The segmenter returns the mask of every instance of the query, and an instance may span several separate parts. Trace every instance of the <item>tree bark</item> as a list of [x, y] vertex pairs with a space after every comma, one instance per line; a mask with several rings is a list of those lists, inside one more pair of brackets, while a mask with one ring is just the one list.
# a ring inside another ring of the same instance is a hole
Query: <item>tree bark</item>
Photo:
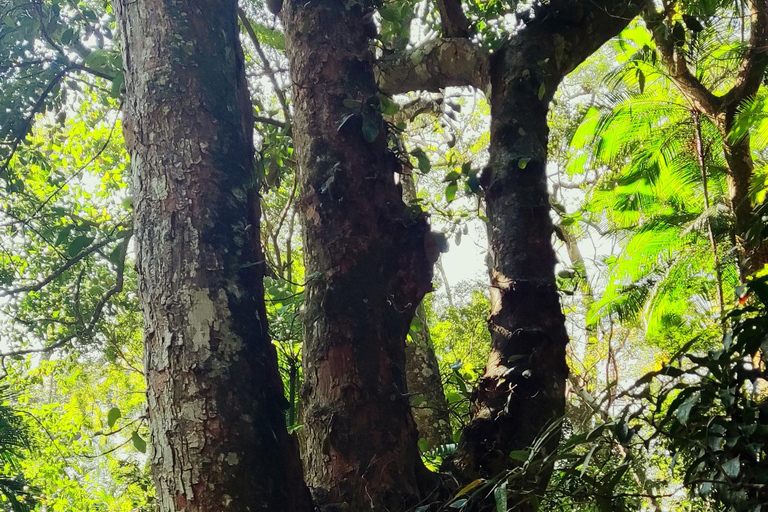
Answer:
[[253, 183], [253, 123], [240, 46], [234, 0], [190, 0], [175, 3], [158, 0], [119, 0], [115, 6], [121, 38], [127, 95], [124, 112], [124, 133], [132, 164], [139, 293], [145, 322], [145, 361], [152, 451], [151, 460], [160, 511], [312, 511], [312, 504], [303, 480], [297, 450], [286, 430], [284, 412], [286, 403], [278, 371], [275, 351], [268, 338], [262, 286], [263, 262], [259, 246], [259, 206]]
[[[556, 261], [551, 239], [553, 233], [546, 177], [548, 131], [547, 120], [548, 106], [561, 80], [581, 62], [624, 27], [637, 14], [634, 2], [603, 1], [586, 4], [578, 2], [553, 2], [499, 49], [493, 59], [491, 73], [491, 138], [489, 163], [481, 178], [486, 198], [490, 247], [492, 257], [490, 330], [492, 339], [492, 350], [483, 375], [474, 393], [472, 404], [472, 420], [464, 432], [452, 466], [468, 480], [478, 477], [492, 477], [515, 463], [507, 456], [511, 451], [527, 449], [548, 426], [563, 417], [565, 402], [565, 384], [568, 374], [565, 358], [568, 338], [559, 302], [554, 270]], [[549, 479], [549, 471], [545, 471], [528, 484], [537, 493], [543, 492]], [[551, 452], [560, 436], [554, 434], [546, 446]], [[532, 505], [524, 502], [517, 510], [529, 510]]]
[[[450, 421], [450, 412], [444, 390], [439, 366], [430, 334], [426, 310], [422, 301], [415, 311], [415, 318], [418, 322], [418, 328], [411, 331], [406, 348], [406, 378], [412, 411], [420, 439], [424, 439], [429, 450], [453, 441], [453, 434]], [[401, 175], [401, 180], [404, 200], [410, 205], [418, 198], [415, 183], [412, 174], [405, 172]]]
[[412, 409], [420, 439], [424, 439], [427, 447], [431, 449], [452, 442], [452, 432], [449, 409], [445, 395], [438, 362], [434, 350], [429, 332], [425, 307], [421, 303], [416, 311], [416, 316], [422, 328], [411, 334], [410, 339], [406, 346], [406, 375]]
[[376, 107], [378, 89], [373, 74], [373, 58], [369, 44], [372, 24], [364, 19], [374, 8], [373, 2], [286, 0], [282, 13], [294, 92], [294, 143], [299, 158], [301, 214], [307, 282], [303, 317], [305, 429], [307, 434], [306, 477], [318, 504], [328, 509], [396, 511], [415, 506], [425, 493], [425, 471], [417, 449], [418, 434], [410, 409], [405, 373], [405, 338], [418, 303], [431, 287], [432, 262], [426, 256], [430, 238], [424, 214], [406, 207], [393, 180], [402, 165], [387, 147], [386, 125]]

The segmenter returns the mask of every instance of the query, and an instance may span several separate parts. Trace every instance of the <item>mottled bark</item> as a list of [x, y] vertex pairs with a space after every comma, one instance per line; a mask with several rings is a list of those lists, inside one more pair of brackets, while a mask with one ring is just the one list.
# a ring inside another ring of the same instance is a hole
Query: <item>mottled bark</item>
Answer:
[[420, 329], [412, 333], [406, 347], [406, 375], [411, 404], [420, 439], [424, 439], [428, 450], [452, 442], [452, 433], [449, 410], [443, 387], [439, 366], [430, 337], [425, 308], [421, 303], [416, 311], [416, 317], [419, 321]]
[[[489, 163], [481, 178], [486, 198], [492, 266], [490, 329], [492, 338], [492, 352], [472, 400], [472, 421], [465, 430], [453, 466], [468, 479], [478, 476], [491, 477], [514, 463], [508, 456], [510, 451], [528, 448], [547, 426], [563, 417], [565, 402], [564, 393], [568, 370], [565, 360], [565, 351], [568, 340], [556, 286], [554, 268], [556, 261], [552, 243], [553, 227], [549, 212], [546, 172], [548, 133], [547, 120], [548, 106], [561, 80], [582, 61], [623, 28], [635, 15], [633, 3], [604, 0], [587, 4], [576, 2], [552, 2], [531, 22], [502, 46], [493, 58], [491, 74], [491, 138]], [[549, 478], [545, 470], [529, 486], [542, 492]], [[554, 435], [547, 448], [553, 449], [559, 437]], [[522, 504], [518, 510], [527, 510], [530, 505]]]
[[448, 86], [473, 86], [484, 92], [488, 93], [490, 60], [488, 52], [464, 38], [444, 38], [430, 41], [410, 51], [399, 52], [378, 61], [376, 67], [376, 74], [381, 91], [391, 95], [416, 90], [436, 92]]
[[190, 0], [178, 3], [156, 0], [120, 0], [114, 4], [120, 29], [127, 94], [124, 112], [124, 133], [132, 164], [139, 294], [145, 322], [145, 361], [152, 451], [151, 458], [159, 511], [311, 511], [310, 495], [303, 483], [297, 451], [285, 428], [285, 402], [274, 349], [267, 336], [262, 284], [263, 259], [259, 253], [259, 211], [251, 176], [253, 165], [252, 118], [239, 41], [234, 0]]
[[[424, 440], [429, 449], [452, 442], [452, 430], [450, 422], [450, 412], [444, 390], [439, 366], [430, 334], [426, 310], [422, 301], [415, 311], [416, 324], [410, 334], [406, 347], [406, 377], [412, 411], [420, 438]], [[416, 186], [412, 175], [404, 173], [401, 179], [404, 200], [411, 205], [417, 198]]]
[[318, 503], [328, 509], [393, 511], [404, 510], [418, 503], [425, 492], [423, 477], [427, 477], [417, 449], [418, 436], [409, 405], [405, 374], [405, 338], [418, 303], [431, 287], [431, 266], [424, 249], [429, 230], [424, 215], [406, 207], [393, 180], [401, 165], [387, 147], [386, 127], [375, 107], [377, 91], [369, 42], [371, 24], [364, 19], [374, 7], [373, 2], [291, 0], [284, 3], [282, 13], [294, 92], [294, 140], [300, 168], [300, 207], [305, 247], [304, 255], [307, 277], [304, 312], [304, 424], [307, 436], [306, 477]]

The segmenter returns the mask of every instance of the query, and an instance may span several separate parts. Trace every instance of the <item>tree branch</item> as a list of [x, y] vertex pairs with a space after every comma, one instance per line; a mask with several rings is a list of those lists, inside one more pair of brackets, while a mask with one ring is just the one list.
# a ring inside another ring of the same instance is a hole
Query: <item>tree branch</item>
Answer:
[[377, 62], [376, 77], [381, 91], [386, 94], [396, 94], [419, 90], [434, 92], [449, 86], [473, 86], [487, 94], [489, 90], [490, 61], [488, 52], [464, 38], [443, 38], [430, 41], [419, 47], [403, 53], [381, 59]]
[[652, 35], [664, 64], [669, 73], [671, 79], [678, 87], [682, 93], [693, 105], [696, 109], [711, 117], [716, 117], [720, 111], [721, 105], [720, 99], [710, 92], [690, 71], [684, 57], [678, 49], [671, 37], [671, 32], [664, 26], [664, 14], [657, 12], [651, 7], [645, 10], [643, 17]]
[[263, 67], [269, 77], [282, 108], [286, 123], [289, 127], [292, 123], [292, 120], [287, 100], [277, 80], [276, 74], [273, 69], [260, 43], [251, 23], [243, 9], [238, 8], [238, 15], [244, 27], [262, 62]]
[[[35, 283], [25, 286], [15, 288], [10, 290], [0, 291], [0, 297], [8, 296], [20, 293], [27, 292], [38, 291], [61, 275], [74, 265], [89, 255], [97, 251], [109, 243], [114, 241], [114, 239], [106, 239], [98, 243], [92, 245], [68, 260], [63, 265], [43, 279]], [[117, 238], [129, 239], [133, 232], [129, 230], [122, 233], [118, 234]]]
[[749, 47], [742, 61], [733, 87], [722, 97], [723, 105], [725, 110], [735, 110], [743, 100], [756, 94], [762, 82], [764, 73], [768, 64], [768, 5], [765, 0], [750, 0], [750, 14], [751, 21]]

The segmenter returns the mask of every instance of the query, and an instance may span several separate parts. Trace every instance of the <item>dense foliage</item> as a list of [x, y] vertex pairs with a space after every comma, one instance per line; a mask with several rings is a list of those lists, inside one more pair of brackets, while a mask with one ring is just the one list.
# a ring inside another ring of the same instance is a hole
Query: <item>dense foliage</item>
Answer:
[[[740, 261], [746, 248], [760, 247], [768, 237], [768, 79], [743, 101], [726, 131], [694, 103], [665, 59], [662, 38], [670, 38], [701, 86], [719, 96], [730, 88], [750, 45], [748, 2], [699, 0], [668, 3], [663, 21], [639, 19], [571, 75], [552, 102], [550, 185], [559, 261], [558, 285], [571, 337], [568, 413], [556, 423], [564, 432], [557, 451], [547, 451], [559, 427], [543, 432], [536, 445], [510, 454], [516, 466], [493, 479], [478, 479], [442, 505], [451, 511], [492, 500], [500, 512], [526, 501], [544, 509], [598, 511], [655, 509], [756, 511], [768, 506], [768, 392], [764, 355], [768, 342], [768, 280], [763, 269], [746, 276]], [[141, 321], [133, 262], [130, 166], [121, 133], [122, 70], [113, 35], [115, 18], [108, 2], [86, 0], [0, 1], [0, 380], [0, 510], [150, 511], [154, 505], [148, 458], [147, 408], [142, 363]], [[427, 322], [413, 322], [410, 335], [427, 330], [438, 364], [454, 441], [422, 453], [435, 472], [451, 455], [470, 416], [469, 405], [489, 351], [484, 197], [479, 182], [487, 156], [489, 107], [479, 90], [451, 87], [442, 93], [349, 98], [346, 105], [360, 114], [366, 140], [379, 136], [365, 114], [391, 127], [391, 146], [403, 164], [402, 188], [412, 211], [424, 209], [452, 246], [437, 263], [434, 294], [425, 300]], [[302, 308], [305, 286], [318, 276], [305, 274], [292, 134], [291, 98], [281, 23], [258, 1], [242, 4], [243, 40], [256, 123], [257, 163], [254, 173], [262, 199], [262, 241], [267, 270], [265, 293], [271, 331], [285, 387], [288, 429], [302, 441]], [[429, 41], [441, 24], [433, 2], [382, 1], [375, 21], [381, 29], [373, 51], [383, 54]], [[498, 49], [505, 30], [535, 16], [537, 2], [491, 2], [463, 1], [472, 29], [485, 49]], [[753, 166], [746, 203], [753, 214], [746, 228], [734, 215], [730, 150], [746, 143]], [[524, 488], [552, 466], [555, 473], [543, 498]], [[450, 267], [452, 252], [467, 259]]]

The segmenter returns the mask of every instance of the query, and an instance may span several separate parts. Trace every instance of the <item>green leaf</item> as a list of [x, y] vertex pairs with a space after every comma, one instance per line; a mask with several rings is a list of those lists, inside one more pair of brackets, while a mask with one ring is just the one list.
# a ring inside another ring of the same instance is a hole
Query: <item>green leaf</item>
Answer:
[[474, 194], [478, 195], [482, 195], [482, 191], [480, 187], [480, 183], [477, 174], [473, 172], [468, 176], [466, 184], [468, 189]]
[[645, 88], [646, 78], [644, 73], [639, 67], [637, 70], [637, 78], [640, 91], [641, 95], [643, 93]]
[[374, 142], [378, 136], [380, 131], [379, 127], [370, 117], [364, 116], [363, 119], [362, 130], [363, 136], [367, 142]]
[[445, 192], [446, 200], [449, 202], [455, 200], [457, 191], [458, 190], [458, 186], [456, 182], [452, 182], [446, 187]]
[[121, 412], [119, 408], [113, 407], [108, 411], [107, 418], [107, 423], [110, 429], [112, 429], [117, 421], [121, 416]]
[[385, 115], [390, 116], [396, 114], [400, 110], [400, 106], [395, 102], [388, 97], [384, 95], [379, 93], [377, 96], [380, 102], [381, 109], [381, 113]]
[[449, 507], [454, 508], [458, 509], [462, 508], [467, 504], [468, 500], [466, 499], [460, 499], [453, 502]]
[[142, 453], [146, 453], [146, 449], [147, 445], [146, 441], [137, 433], [139, 432], [134, 432], [132, 436], [132, 442], [134, 446], [138, 451]]
[[82, 250], [88, 246], [93, 242], [94, 238], [86, 235], [82, 235], [75, 238], [68, 246], [67, 253], [69, 257], [74, 257], [79, 254]]
[[531, 158], [529, 158], [525, 157], [518, 160], [518, 167], [521, 169], [525, 169], [528, 163], [530, 162]]
[[112, 85], [110, 91], [110, 95], [114, 98], [120, 98], [121, 89], [124, 83], [124, 74], [120, 69], [115, 75], [112, 81]]
[[452, 171], [447, 174], [443, 180], [443, 182], [456, 182], [461, 176], [461, 174], [455, 171]]
[[698, 403], [699, 399], [699, 392], [694, 393], [689, 397], [679, 406], [675, 412], [675, 415], [680, 423], [684, 425], [686, 424], [690, 416], [690, 414], [694, 406]]
[[527, 461], [530, 455], [529, 450], [515, 450], [510, 452], [509, 455], [511, 459], [523, 462]]
[[722, 465], [723, 470], [728, 477], [733, 478], [737, 478], [739, 474], [740, 470], [740, 457], [737, 455], [735, 458], [731, 459], [724, 463]]
[[542, 83], [539, 88], [537, 93], [539, 101], [540, 100], [542, 100], [546, 92], [546, 87], [544, 83]]
[[362, 102], [358, 100], [357, 100], [349, 98], [343, 100], [343, 105], [348, 108], [353, 108], [358, 109], [362, 106]]
[[63, 228], [59, 233], [56, 239], [55, 244], [56, 245], [61, 245], [66, 242], [69, 237], [70, 236], [72, 231], [72, 227], [68, 225], [68, 227]]
[[507, 481], [504, 481], [494, 489], [494, 499], [496, 504], [496, 508], [497, 512], [507, 512], [508, 508]]
[[417, 148], [411, 152], [411, 155], [417, 159], [419, 171], [425, 174], [429, 173], [431, 169], [431, 163], [429, 159], [425, 153], [421, 148]]

